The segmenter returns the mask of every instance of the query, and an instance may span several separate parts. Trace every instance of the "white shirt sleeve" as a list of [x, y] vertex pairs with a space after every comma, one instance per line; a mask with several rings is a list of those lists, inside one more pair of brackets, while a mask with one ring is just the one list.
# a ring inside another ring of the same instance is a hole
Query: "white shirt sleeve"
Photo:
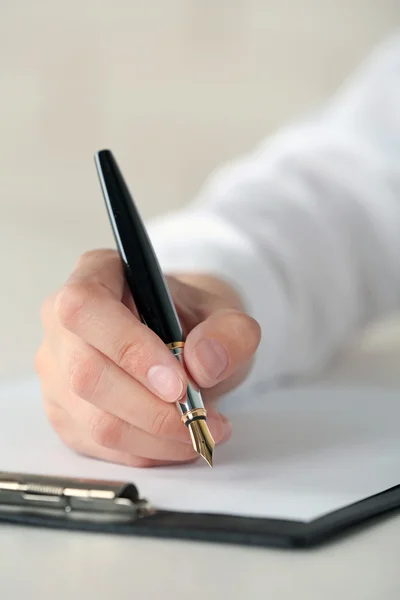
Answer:
[[164, 272], [192, 271], [215, 274], [233, 283], [242, 295], [248, 310], [262, 325], [263, 337], [252, 378], [275, 380], [308, 372], [321, 366], [357, 328], [399, 305], [400, 295], [400, 35], [390, 40], [373, 54], [315, 117], [300, 125], [287, 128], [265, 142], [254, 152], [226, 166], [211, 176], [195, 201], [184, 210], [155, 221], [149, 229]]

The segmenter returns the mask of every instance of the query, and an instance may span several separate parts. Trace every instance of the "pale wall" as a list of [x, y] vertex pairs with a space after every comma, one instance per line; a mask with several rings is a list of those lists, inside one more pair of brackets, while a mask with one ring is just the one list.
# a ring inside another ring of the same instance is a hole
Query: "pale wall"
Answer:
[[0, 115], [0, 188], [1, 192], [0, 247], [1, 290], [0, 305], [0, 378], [30, 371], [33, 353], [40, 336], [38, 310], [41, 298], [61, 283], [81, 251], [112, 243], [92, 159], [93, 151], [106, 145], [113, 149], [122, 164], [146, 217], [183, 204], [193, 196], [208, 173], [223, 160], [248, 149], [278, 125], [312, 108], [335, 89], [363, 56], [399, 24], [400, 11], [395, 0], [155, 0], [88, 0], [14, 2], [7, 0], [0, 2], [0, 70], [1, 74]]

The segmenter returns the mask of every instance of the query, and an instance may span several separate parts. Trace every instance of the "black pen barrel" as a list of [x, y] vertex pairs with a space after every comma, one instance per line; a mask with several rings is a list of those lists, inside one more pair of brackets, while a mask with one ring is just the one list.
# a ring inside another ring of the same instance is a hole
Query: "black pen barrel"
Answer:
[[123, 262], [126, 279], [141, 320], [167, 344], [183, 341], [183, 332], [164, 277], [154, 250], [141, 217], [112, 152], [108, 150], [102, 150], [96, 154], [95, 160], [109, 217], [119, 253]]

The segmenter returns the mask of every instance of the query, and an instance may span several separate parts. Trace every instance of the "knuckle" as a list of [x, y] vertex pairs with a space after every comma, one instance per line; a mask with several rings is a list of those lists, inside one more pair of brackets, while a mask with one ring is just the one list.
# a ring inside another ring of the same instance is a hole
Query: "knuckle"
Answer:
[[36, 372], [38, 375], [42, 375], [44, 373], [46, 364], [45, 353], [43, 346], [42, 344], [38, 349], [34, 357], [34, 368]]
[[71, 420], [67, 412], [62, 407], [55, 403], [50, 401], [45, 403], [45, 410], [48, 421], [53, 429], [62, 440], [66, 443], [72, 443], [71, 441], [73, 437], [71, 429]]
[[116, 350], [116, 361], [119, 366], [125, 370], [131, 373], [139, 372], [143, 369], [145, 364], [149, 361], [149, 353], [147, 352], [145, 344], [139, 335], [135, 340], [132, 340], [120, 342]]
[[77, 268], [84, 266], [89, 262], [96, 260], [102, 256], [102, 250], [100, 249], [94, 249], [83, 252], [78, 259], [76, 264]]
[[253, 318], [247, 315], [246, 314], [247, 320], [245, 326], [245, 330], [247, 334], [247, 344], [249, 348], [249, 351], [254, 352], [257, 348], [261, 340], [261, 328], [258, 322]]
[[151, 423], [150, 428], [150, 433], [158, 437], [172, 437], [176, 435], [177, 429], [177, 424], [180, 424], [179, 416], [177, 412], [170, 406], [166, 405], [166, 406], [159, 409], [156, 413]]
[[49, 423], [62, 442], [70, 449], [76, 452], [81, 452], [82, 448], [86, 446], [85, 439], [82, 434], [81, 420], [69, 412], [65, 406], [70, 406], [69, 397], [67, 396], [62, 397], [62, 404], [58, 404], [58, 402], [54, 402], [52, 398], [45, 396], [44, 399], [44, 406], [47, 419]]
[[244, 313], [237, 311], [231, 311], [228, 315], [229, 319], [229, 323], [233, 331], [237, 331], [241, 332], [247, 325], [250, 317]]
[[90, 424], [90, 434], [93, 441], [98, 445], [108, 448], [117, 448], [124, 433], [125, 423], [117, 417], [108, 413], [101, 413], [94, 416]]
[[71, 391], [78, 396], [88, 401], [94, 397], [100, 386], [105, 373], [106, 365], [91, 352], [81, 353], [71, 356], [69, 367], [69, 383]]
[[46, 412], [47, 418], [51, 426], [58, 432], [64, 428], [65, 422], [65, 415], [63, 410], [58, 406], [53, 403], [48, 403], [46, 406]]
[[76, 321], [79, 314], [85, 306], [92, 292], [91, 288], [87, 284], [79, 282], [80, 283], [69, 283], [64, 286], [58, 294], [55, 303], [55, 311], [62, 325], [67, 328], [70, 328]]
[[55, 295], [47, 297], [41, 305], [40, 314], [41, 321], [44, 328], [47, 328], [53, 320], [54, 313], [54, 309]]
[[234, 337], [239, 337], [250, 346], [257, 346], [260, 340], [261, 334], [260, 326], [256, 320], [247, 314], [240, 312], [233, 312], [229, 317], [230, 330]]
[[88, 250], [83, 253], [78, 260], [77, 265], [79, 267], [89, 262], [97, 261], [113, 260], [118, 261], [119, 259], [117, 251], [110, 248], [99, 248], [101, 249]]

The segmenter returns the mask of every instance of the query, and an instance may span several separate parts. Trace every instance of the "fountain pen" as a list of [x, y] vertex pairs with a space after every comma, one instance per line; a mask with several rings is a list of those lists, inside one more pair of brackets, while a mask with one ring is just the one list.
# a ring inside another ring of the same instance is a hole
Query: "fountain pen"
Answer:
[[[147, 326], [156, 333], [184, 367], [184, 334], [167, 285], [154, 250], [141, 217], [111, 150], [101, 150], [95, 154], [95, 162], [109, 218], [120, 257], [122, 261], [126, 280], [141, 320]], [[188, 383], [185, 396], [176, 404], [184, 425], [188, 427], [194, 449], [212, 468], [215, 444], [207, 424], [207, 415], [199, 388], [188, 374]]]

